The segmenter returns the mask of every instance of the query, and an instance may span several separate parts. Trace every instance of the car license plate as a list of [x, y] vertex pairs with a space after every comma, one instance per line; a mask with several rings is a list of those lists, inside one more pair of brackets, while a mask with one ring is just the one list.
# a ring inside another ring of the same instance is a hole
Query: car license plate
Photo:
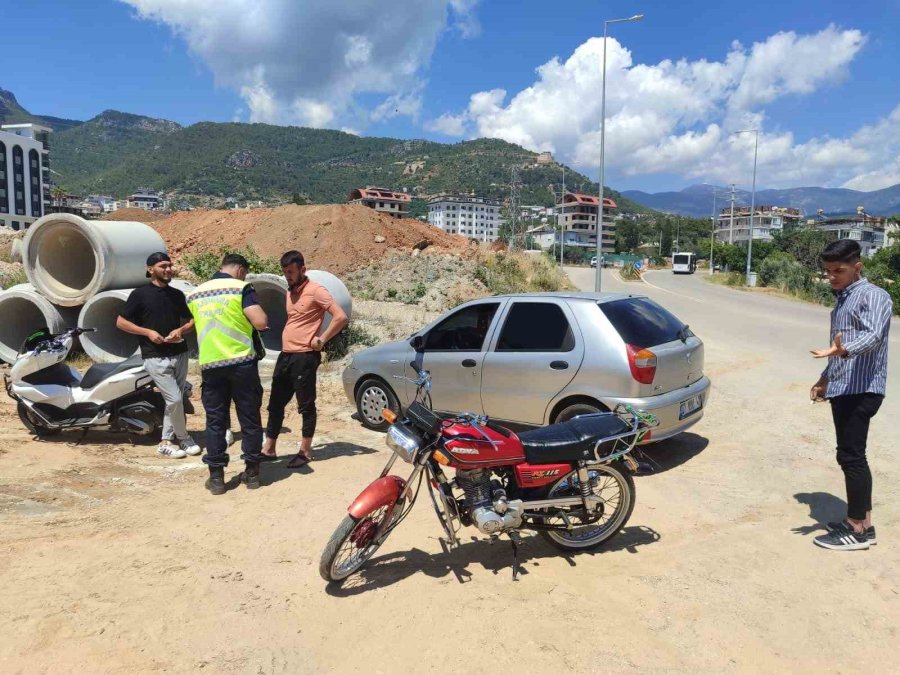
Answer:
[[679, 420], [682, 420], [698, 411], [702, 408], [702, 397], [698, 395], [684, 401], [680, 402], [680, 409]]

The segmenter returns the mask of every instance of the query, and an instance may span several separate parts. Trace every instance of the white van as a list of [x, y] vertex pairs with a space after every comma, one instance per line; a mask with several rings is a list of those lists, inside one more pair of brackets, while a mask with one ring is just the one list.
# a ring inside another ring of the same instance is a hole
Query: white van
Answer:
[[673, 253], [673, 273], [678, 274], [693, 274], [696, 269], [696, 254], [692, 253]]

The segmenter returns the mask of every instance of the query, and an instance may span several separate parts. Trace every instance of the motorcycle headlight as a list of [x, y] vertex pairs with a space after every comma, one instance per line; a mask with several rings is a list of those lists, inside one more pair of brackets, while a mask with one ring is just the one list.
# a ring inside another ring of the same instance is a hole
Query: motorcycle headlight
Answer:
[[388, 428], [386, 436], [386, 445], [402, 459], [409, 463], [413, 463], [417, 454], [421, 447], [422, 440], [414, 431], [404, 426], [397, 424], [393, 424]]

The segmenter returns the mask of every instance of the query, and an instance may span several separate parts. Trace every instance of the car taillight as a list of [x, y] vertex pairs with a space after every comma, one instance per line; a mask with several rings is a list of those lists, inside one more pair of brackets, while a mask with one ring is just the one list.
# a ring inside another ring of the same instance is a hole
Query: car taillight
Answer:
[[652, 384], [655, 376], [657, 364], [657, 357], [653, 352], [647, 349], [628, 344], [626, 346], [629, 364], [633, 378], [638, 382], [644, 384]]

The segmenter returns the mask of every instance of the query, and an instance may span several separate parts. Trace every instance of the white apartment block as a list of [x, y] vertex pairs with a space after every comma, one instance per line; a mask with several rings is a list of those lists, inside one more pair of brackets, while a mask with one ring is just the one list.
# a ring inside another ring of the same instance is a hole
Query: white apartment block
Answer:
[[[767, 205], [757, 205], [754, 210], [753, 225], [753, 241], [771, 241], [775, 233], [791, 229], [799, 225], [801, 221], [800, 209]], [[717, 240], [724, 243], [739, 244], [747, 244], [750, 228], [750, 215], [751, 211], [749, 206], [735, 206], [733, 214], [730, 206], [723, 208], [720, 212], [717, 220], [716, 235]]]
[[428, 222], [450, 234], [457, 234], [472, 240], [492, 242], [498, 238], [502, 222], [500, 201], [470, 195], [442, 193], [432, 196], [428, 201]]
[[51, 128], [30, 123], [0, 125], [0, 225], [16, 230], [24, 229], [47, 212], [50, 205], [49, 168], [49, 149], [48, 138]]
[[154, 210], [166, 207], [165, 203], [161, 195], [157, 192], [148, 188], [138, 188], [132, 195], [128, 197], [127, 203], [129, 208], [138, 208], [146, 210]]

